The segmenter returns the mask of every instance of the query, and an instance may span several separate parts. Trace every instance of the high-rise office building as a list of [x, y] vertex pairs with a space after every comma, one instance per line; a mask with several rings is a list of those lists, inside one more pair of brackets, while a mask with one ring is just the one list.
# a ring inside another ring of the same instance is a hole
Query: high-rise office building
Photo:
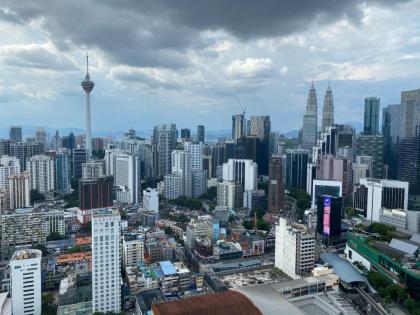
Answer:
[[352, 160], [345, 158], [336, 157], [331, 155], [319, 155], [316, 164], [316, 178], [323, 180], [333, 180], [342, 182], [342, 193], [345, 205], [350, 205], [352, 200], [353, 182], [353, 173]]
[[356, 156], [356, 161], [353, 165], [353, 185], [357, 185], [360, 183], [360, 179], [365, 178], [369, 178], [373, 176], [371, 176], [372, 170], [372, 157], [370, 156]]
[[73, 151], [76, 147], [76, 140], [75, 136], [71, 131], [70, 134], [68, 136], [64, 136], [62, 139], [62, 147], [68, 149], [71, 156], [73, 153]]
[[307, 172], [308, 159], [309, 155], [309, 151], [302, 149], [287, 149], [286, 152], [286, 187], [289, 189], [299, 188], [300, 189], [306, 190]]
[[110, 312], [119, 313], [121, 310], [121, 295], [120, 243], [120, 215], [117, 209], [105, 208], [93, 211], [92, 216], [92, 304], [94, 312]]
[[258, 169], [259, 175], [268, 175], [269, 151], [270, 135], [271, 129], [271, 125], [270, 116], [251, 116], [250, 122], [250, 136], [255, 136], [259, 139], [257, 146], [256, 158], [256, 162], [258, 165]]
[[94, 87], [94, 82], [90, 80], [90, 78], [88, 66], [88, 57], [87, 55], [86, 73], [85, 78], [81, 83], [81, 85], [86, 95], [85, 120], [85, 134], [86, 132], [85, 147], [88, 161], [91, 157], [92, 153], [92, 142], [91, 119], [91, 111], [90, 94], [92, 91]]
[[35, 134], [35, 139], [39, 146], [40, 153], [44, 153], [47, 148], [47, 137], [45, 129], [41, 128], [38, 128]]
[[315, 236], [304, 224], [289, 224], [285, 218], [280, 218], [279, 223], [276, 227], [275, 234], [275, 266], [294, 279], [298, 279], [310, 275], [314, 267]]
[[269, 169], [268, 192], [268, 211], [277, 213], [283, 209], [284, 197], [283, 173], [282, 168], [282, 158], [279, 156], [273, 156], [270, 160]]
[[71, 192], [71, 177], [70, 158], [66, 149], [65, 151], [57, 152], [55, 160], [55, 190], [60, 194], [67, 194]]
[[9, 140], [13, 141], [14, 142], [22, 142], [22, 127], [18, 126], [10, 126], [9, 131]]
[[243, 114], [232, 115], [232, 140], [237, 141], [237, 140], [246, 136], [246, 120]]
[[401, 209], [408, 210], [408, 203], [409, 183], [395, 180], [384, 180], [378, 179], [366, 178], [364, 179], [360, 179], [360, 184], [356, 187], [354, 195], [354, 208], [363, 214], [367, 220], [379, 222], [381, 208], [392, 209]]
[[40, 250], [32, 249], [24, 249], [15, 252], [10, 261], [12, 290], [12, 306], [13, 314], [27, 314], [40, 315], [42, 306], [41, 281], [41, 265], [42, 253]]
[[2, 188], [0, 188], [0, 215], [4, 213], [9, 210], [8, 195], [8, 193], [6, 189]]
[[18, 143], [12, 143], [10, 147], [10, 155], [18, 158], [20, 162], [21, 170], [26, 170], [26, 163], [29, 158], [35, 155], [39, 154], [39, 145], [36, 143], [16, 142]]
[[9, 191], [10, 205], [10, 209], [12, 210], [20, 208], [30, 207], [31, 204], [30, 199], [30, 188], [31, 190], [30, 181], [30, 176], [29, 172], [24, 172], [17, 174], [13, 174], [9, 176], [9, 185], [10, 189]]
[[55, 186], [54, 165], [54, 161], [50, 157], [43, 155], [38, 155], [31, 157], [27, 163], [27, 169], [30, 175], [31, 189], [36, 190], [47, 197], [52, 198]]
[[162, 124], [164, 125], [155, 126], [153, 134], [153, 142], [157, 147], [157, 165], [158, 171], [157, 173], [160, 177], [170, 173], [171, 169], [171, 152], [175, 149], [176, 145], [176, 124]]
[[103, 161], [95, 160], [91, 160], [84, 163], [82, 165], [82, 178], [85, 179], [93, 179], [105, 176], [104, 167], [104, 163]]
[[303, 116], [302, 137], [302, 148], [305, 149], [312, 150], [312, 147], [316, 145], [317, 135], [317, 130], [318, 122], [317, 117], [318, 113], [317, 108], [317, 102], [316, 91], [313, 82], [308, 94], [306, 109], [305, 115]]
[[197, 127], [197, 131], [196, 138], [197, 142], [205, 143], [205, 129], [204, 125], [198, 125]]
[[333, 96], [331, 88], [329, 82], [324, 98], [323, 114], [322, 119], [322, 131], [324, 131], [330, 126], [334, 125], [334, 111]]
[[384, 166], [383, 162], [384, 150], [384, 140], [382, 135], [356, 135], [356, 143], [355, 156], [372, 156], [372, 162], [371, 177], [380, 179], [384, 178]]
[[191, 137], [191, 133], [190, 129], [186, 128], [182, 128], [184, 129], [181, 129], [181, 139], [190, 139]]
[[379, 133], [379, 122], [380, 102], [380, 98], [378, 97], [367, 97], [366, 99], [365, 97], [364, 114], [364, 135], [378, 135]]
[[73, 149], [72, 169], [73, 179], [78, 179], [82, 178], [83, 162], [84, 164], [87, 160], [87, 153], [86, 149], [82, 148], [77, 148], [79, 149]]
[[81, 179], [79, 182], [79, 208], [82, 210], [88, 210], [109, 207], [113, 206], [113, 194], [114, 180], [113, 176], [105, 176], [100, 178], [88, 179]]
[[403, 181], [409, 182], [409, 204], [408, 206], [410, 210], [420, 210], [420, 89], [416, 90], [401, 92], [400, 123], [400, 128], [397, 155], [397, 179]]
[[397, 144], [399, 135], [400, 127], [400, 103], [395, 105], [389, 105], [383, 109], [382, 120], [382, 133], [384, 140], [384, 163], [387, 167], [387, 178], [396, 179], [397, 163]]
[[106, 150], [105, 155], [106, 175], [114, 175], [114, 183], [116, 194], [116, 200], [121, 202], [133, 204], [138, 204], [141, 199], [141, 179], [140, 172], [141, 168], [140, 164], [140, 160], [138, 156], [118, 150], [113, 149], [109, 150]]
[[196, 170], [203, 170], [203, 143], [199, 142], [185, 142], [184, 145], [184, 149], [185, 151], [190, 153], [191, 157], [191, 168], [193, 171]]

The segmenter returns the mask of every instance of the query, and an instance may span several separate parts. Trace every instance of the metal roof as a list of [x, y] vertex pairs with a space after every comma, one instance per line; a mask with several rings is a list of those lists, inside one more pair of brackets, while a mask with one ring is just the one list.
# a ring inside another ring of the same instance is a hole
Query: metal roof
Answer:
[[160, 267], [162, 271], [165, 276], [172, 275], [177, 273], [176, 269], [172, 262], [168, 261], [163, 261], [159, 262]]
[[325, 262], [333, 266], [334, 273], [338, 275], [340, 279], [346, 283], [351, 283], [362, 282], [366, 283], [366, 281], [358, 271], [349, 263], [334, 253], [326, 253], [321, 255], [321, 259]]
[[407, 241], [396, 239], [392, 239], [390, 243], [389, 242], [389, 246], [395, 249], [397, 249], [404, 252], [405, 253], [413, 255], [418, 251], [419, 246], [416, 245]]
[[420, 234], [413, 234], [411, 238], [409, 239], [412, 241], [420, 244]]

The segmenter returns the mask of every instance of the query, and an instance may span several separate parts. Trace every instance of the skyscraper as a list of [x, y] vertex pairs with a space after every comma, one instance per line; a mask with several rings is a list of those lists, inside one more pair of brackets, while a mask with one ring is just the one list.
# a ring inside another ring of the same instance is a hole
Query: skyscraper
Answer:
[[18, 174], [13, 174], [9, 176], [10, 193], [10, 209], [12, 210], [20, 208], [30, 207], [30, 174], [27, 172], [23, 172]]
[[245, 118], [243, 114], [232, 115], [232, 139], [236, 142], [238, 139], [246, 136], [246, 122]]
[[104, 176], [104, 177], [88, 179], [81, 179], [79, 182], [79, 208], [82, 210], [88, 210], [109, 207], [113, 206], [113, 190], [114, 180], [113, 176]]
[[330, 86], [330, 82], [329, 81], [328, 86], [328, 87], [325, 94], [324, 101], [323, 111], [322, 122], [322, 131], [325, 131], [327, 127], [332, 126], [334, 123], [334, 111], [333, 96], [332, 91]]
[[119, 313], [121, 309], [121, 291], [120, 284], [121, 280], [120, 257], [120, 215], [117, 209], [105, 208], [93, 211], [92, 216], [92, 304], [94, 312], [110, 312]]
[[316, 92], [313, 81], [310, 89], [307, 100], [306, 111], [303, 117], [302, 136], [302, 148], [305, 149], [312, 150], [312, 147], [316, 145], [317, 135], [317, 101]]
[[259, 139], [257, 146], [256, 162], [258, 165], [258, 170], [260, 175], [268, 175], [269, 151], [269, 145], [270, 139], [271, 125], [270, 116], [251, 116], [250, 132], [250, 136], [255, 136]]
[[88, 161], [91, 157], [92, 151], [92, 145], [91, 122], [91, 111], [90, 98], [90, 94], [94, 87], [94, 82], [90, 80], [90, 76], [88, 70], [88, 57], [87, 55], [86, 74], [85, 79], [81, 82], [82, 87], [86, 94], [86, 112], [85, 131], [86, 133], [85, 146], [87, 153], [87, 157]]
[[367, 135], [375, 135], [379, 134], [379, 120], [380, 102], [380, 98], [378, 97], [367, 97], [366, 99], [365, 97], [364, 114], [364, 134]]
[[82, 148], [78, 149], [74, 149], [73, 152], [72, 168], [73, 176], [76, 179], [80, 179], [82, 176], [82, 169], [83, 163], [85, 163], [87, 159], [87, 153], [86, 149]]
[[14, 253], [10, 261], [12, 289], [12, 304], [13, 314], [27, 314], [40, 315], [41, 313], [42, 302], [41, 297], [41, 263], [42, 253], [40, 250], [32, 249], [23, 249]]
[[41, 153], [45, 153], [44, 152], [47, 148], [47, 137], [45, 129], [41, 128], [38, 128], [35, 135], [35, 139], [36, 141], [39, 145], [40, 149], [39, 149]]
[[21, 142], [22, 140], [22, 127], [18, 126], [10, 126], [9, 133], [9, 139], [14, 142]]
[[38, 143], [37, 143], [16, 142], [18, 143], [12, 143], [10, 147], [10, 155], [18, 158], [20, 162], [21, 170], [26, 170], [26, 163], [29, 158], [35, 155], [39, 154], [39, 147]]
[[383, 163], [384, 147], [384, 140], [382, 135], [376, 134], [378, 135], [356, 135], [356, 141], [355, 156], [372, 156], [372, 167], [371, 171], [370, 176], [374, 178], [380, 179], [384, 178], [384, 167]]
[[190, 139], [191, 137], [191, 133], [190, 129], [186, 128], [182, 129], [181, 130], [181, 139]]
[[157, 175], [162, 176], [169, 174], [171, 170], [171, 152], [175, 149], [176, 145], [176, 124], [162, 124], [154, 127], [153, 136], [153, 143], [157, 145], [157, 151], [158, 159], [157, 164], [158, 170]]
[[70, 159], [68, 154], [66, 149], [66, 151], [58, 152], [55, 159], [55, 188], [58, 193], [63, 194], [67, 194], [71, 192], [71, 178], [70, 163]]
[[27, 169], [30, 174], [31, 189], [36, 190], [42, 194], [52, 198], [54, 190], [55, 185], [54, 170], [54, 161], [50, 157], [43, 155], [37, 155], [30, 158], [27, 165]]
[[387, 166], [388, 174], [387, 178], [396, 179], [397, 159], [396, 161], [397, 148], [397, 144], [400, 130], [400, 103], [395, 105], [389, 105], [383, 109], [382, 122], [382, 133], [384, 140], [384, 164]]
[[201, 142], [204, 143], [205, 141], [205, 129], [204, 125], [198, 125], [197, 128], [197, 137], [196, 135], [197, 139], [196, 138], [197, 142]]
[[296, 188], [306, 190], [307, 173], [307, 169], [309, 152], [308, 150], [300, 149], [287, 149], [286, 152], [286, 186], [288, 189], [292, 189]]
[[278, 212], [283, 209], [284, 195], [283, 177], [282, 164], [282, 157], [278, 156], [274, 156], [270, 158], [269, 170], [268, 193], [268, 210], [271, 212]]

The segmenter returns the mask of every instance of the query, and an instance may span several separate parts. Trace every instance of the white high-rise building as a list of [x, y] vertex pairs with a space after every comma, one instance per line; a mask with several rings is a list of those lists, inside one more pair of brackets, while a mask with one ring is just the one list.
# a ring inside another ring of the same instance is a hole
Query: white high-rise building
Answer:
[[54, 161], [50, 157], [43, 155], [38, 155], [31, 157], [27, 163], [27, 169], [30, 174], [31, 184], [31, 189], [36, 190], [41, 193], [48, 196], [53, 196], [55, 182], [54, 173]]
[[164, 194], [165, 198], [171, 200], [171, 199], [175, 199], [182, 195], [182, 189], [181, 191], [182, 185], [182, 179], [180, 174], [169, 174], [164, 176]]
[[10, 260], [12, 299], [12, 306], [13, 314], [20, 315], [30, 314], [33, 315], [40, 315], [41, 313], [42, 302], [41, 295], [41, 263], [42, 253], [40, 250], [32, 249], [23, 249], [15, 252]]
[[243, 206], [243, 192], [241, 184], [230, 181], [224, 181], [217, 184], [217, 206], [224, 206], [230, 209], [235, 209]]
[[104, 163], [101, 161], [94, 160], [90, 160], [85, 163], [82, 164], [82, 178], [85, 179], [94, 179], [99, 178], [105, 176], [104, 169]]
[[9, 175], [16, 174], [20, 173], [20, 164], [19, 159], [5, 155], [1, 157], [0, 162], [0, 189], [4, 189], [6, 192], [5, 204], [4, 205], [8, 210], [10, 206], [10, 198], [9, 193], [10, 195]]
[[87, 57], [86, 74], [85, 78], [81, 83], [82, 87], [86, 94], [86, 99], [85, 128], [86, 136], [85, 143], [85, 147], [87, 152], [87, 156], [88, 160], [91, 158], [92, 152], [92, 142], [91, 119], [91, 113], [90, 94], [94, 87], [94, 82], [90, 80], [90, 78], [88, 66], [88, 55]]
[[250, 196], [257, 188], [257, 183], [258, 167], [256, 163], [249, 159], [229, 159], [228, 162], [223, 164], [223, 181], [229, 181], [241, 184], [243, 193], [243, 207], [251, 209], [252, 207], [252, 198]]
[[10, 187], [9, 192], [10, 201], [9, 205], [11, 210], [19, 208], [31, 207], [30, 198], [30, 174], [27, 172], [21, 172], [23, 173], [13, 174], [9, 176], [9, 183]]
[[104, 208], [104, 209], [94, 210], [92, 214], [92, 300], [93, 312], [112, 312], [119, 313], [121, 309], [121, 300], [120, 251], [120, 215], [117, 209]]
[[116, 189], [116, 197], [117, 201], [128, 203], [137, 204], [141, 201], [141, 194], [140, 161], [139, 157], [125, 152], [121, 150], [113, 150], [106, 150], [105, 154], [106, 176], [113, 175], [114, 177], [114, 185]]
[[239, 139], [246, 136], [246, 120], [244, 114], [238, 114], [232, 116], [232, 140], [236, 141], [235, 142]]
[[279, 223], [276, 227], [275, 238], [275, 267], [280, 269], [289, 276], [294, 279], [298, 279], [302, 277], [310, 275], [314, 265], [315, 236], [305, 225], [299, 224], [288, 224], [286, 219], [280, 218]]
[[191, 157], [191, 168], [193, 171], [198, 170], [202, 170], [203, 168], [203, 143], [201, 142], [185, 142], [184, 145], [184, 149], [185, 151], [190, 153]]
[[181, 178], [181, 195], [188, 197], [192, 197], [192, 175], [191, 154], [185, 151], [179, 150], [173, 150], [172, 153], [172, 159], [171, 157], [172, 165], [172, 174], [178, 174]]
[[159, 192], [157, 189], [151, 188], [150, 187], [144, 190], [143, 191], [143, 207], [144, 211], [150, 211], [158, 213], [159, 211]]

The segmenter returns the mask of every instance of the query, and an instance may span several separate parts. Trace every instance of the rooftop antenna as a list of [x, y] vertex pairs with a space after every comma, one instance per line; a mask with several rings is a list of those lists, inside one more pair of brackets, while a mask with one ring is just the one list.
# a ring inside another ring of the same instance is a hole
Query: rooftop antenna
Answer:
[[238, 96], [235, 95], [235, 97], [242, 110], [243, 116], [245, 117], [247, 107], [244, 108], [239, 99]]

